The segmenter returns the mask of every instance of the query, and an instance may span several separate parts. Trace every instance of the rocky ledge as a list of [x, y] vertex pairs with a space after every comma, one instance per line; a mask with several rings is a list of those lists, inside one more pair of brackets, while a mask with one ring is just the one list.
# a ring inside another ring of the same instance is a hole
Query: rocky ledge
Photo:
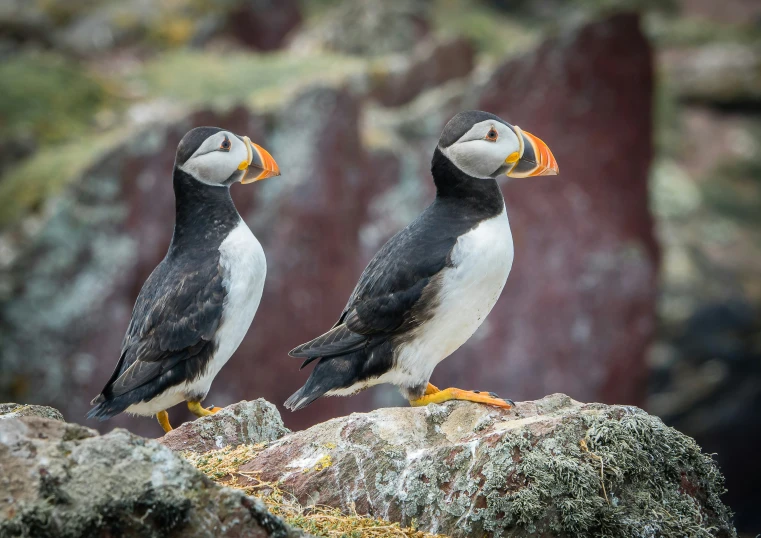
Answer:
[[239, 491], [218, 485], [156, 441], [140, 438], [120, 428], [102, 436], [90, 428], [36, 416], [0, 419], [0, 537], [48, 538], [131, 537], [153, 538], [182, 536], [203, 538], [268, 537], [290, 538], [303, 535], [270, 513], [262, 502]]
[[[0, 421], [0, 490], [6, 492], [1, 509], [0, 536], [300, 536], [291, 523], [321, 535], [320, 527], [310, 523], [309, 514], [330, 508], [366, 525], [370, 518], [393, 525], [394, 533], [415, 537], [434, 532], [450, 536], [736, 536], [728, 509], [722, 504], [723, 478], [709, 455], [703, 454], [694, 441], [635, 407], [580, 403], [558, 393], [505, 411], [467, 402], [452, 402], [420, 408], [391, 408], [333, 419], [303, 431], [288, 433], [274, 407], [263, 401], [237, 403], [216, 415], [180, 427], [160, 441], [143, 439], [119, 429], [102, 436], [87, 428], [37, 416], [18, 417]], [[286, 504], [299, 507], [299, 517], [290, 518]]]

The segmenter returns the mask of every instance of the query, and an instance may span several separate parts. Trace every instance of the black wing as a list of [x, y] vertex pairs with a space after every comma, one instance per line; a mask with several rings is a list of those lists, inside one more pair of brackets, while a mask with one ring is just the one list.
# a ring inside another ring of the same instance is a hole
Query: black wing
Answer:
[[111, 378], [101, 394], [93, 403], [124, 394], [150, 382], [182, 361], [197, 355], [211, 344], [220, 322], [226, 291], [223, 285], [223, 275], [218, 256], [208, 258], [201, 256], [195, 259], [183, 260], [166, 258], [153, 272], [144, 285], [137, 299], [129, 326], [122, 345], [121, 357]]
[[343, 355], [369, 344], [376, 338], [404, 332], [419, 322], [420, 305], [431, 294], [424, 291], [434, 278], [450, 261], [450, 254], [460, 234], [473, 225], [455, 213], [439, 210], [435, 202], [412, 223], [389, 240], [372, 259], [363, 273], [338, 321], [330, 331], [290, 351], [290, 356], [307, 359], [302, 367], [316, 358]]

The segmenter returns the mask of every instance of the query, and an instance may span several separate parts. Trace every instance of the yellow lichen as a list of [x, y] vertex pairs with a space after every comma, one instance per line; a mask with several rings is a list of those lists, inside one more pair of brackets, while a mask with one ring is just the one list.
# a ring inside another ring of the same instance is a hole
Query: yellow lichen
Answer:
[[[264, 445], [243, 445], [200, 454], [186, 452], [181, 455], [202, 472], [220, 484], [238, 489], [264, 502], [271, 513], [284, 519], [288, 524], [319, 537], [334, 538], [381, 538], [389, 537], [412, 538], [446, 538], [442, 535], [436, 535], [417, 530], [414, 526], [405, 528], [396, 523], [357, 514], [352, 506], [347, 514], [336, 508], [318, 505], [303, 507], [293, 495], [281, 489], [278, 483], [262, 481], [257, 472], [240, 472], [240, 467], [263, 449]], [[317, 463], [305, 471], [320, 471], [334, 464], [327, 453], [319, 459]], [[246, 477], [246, 486], [239, 483], [239, 477]]]
[[303, 470], [304, 473], [313, 472], [311, 471], [317, 472], [321, 471], [329, 467], [333, 464], [331, 457], [327, 453], [321, 457], [313, 467], [310, 467]]
[[257, 444], [255, 445], [240, 445], [236, 447], [226, 447], [220, 450], [207, 452], [202, 454], [191, 452], [183, 452], [181, 455], [188, 461], [202, 472], [216, 481], [233, 479], [241, 465], [253, 458], [256, 454], [264, 448], [264, 444]]

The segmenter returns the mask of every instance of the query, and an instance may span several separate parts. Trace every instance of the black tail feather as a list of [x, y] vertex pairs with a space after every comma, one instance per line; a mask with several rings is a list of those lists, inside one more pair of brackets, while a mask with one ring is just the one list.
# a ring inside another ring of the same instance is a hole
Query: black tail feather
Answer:
[[92, 400], [91, 403], [96, 405], [87, 414], [87, 419], [95, 419], [99, 421], [104, 421], [124, 411], [132, 403], [125, 398], [117, 397], [108, 401], [102, 394]]
[[289, 352], [289, 356], [311, 360], [317, 357], [321, 357], [326, 358], [336, 356], [344, 355], [360, 349], [366, 345], [368, 339], [365, 335], [354, 333], [348, 329], [345, 325], [340, 325], [335, 327], [326, 333], [314, 339], [295, 348]]
[[312, 390], [307, 393], [307, 386], [309, 383], [301, 388], [288, 398], [284, 404], [286, 408], [292, 411], [296, 411], [306, 407], [317, 399], [325, 394], [326, 390]]
[[[364, 348], [345, 355], [330, 357], [321, 357], [304, 386], [291, 396], [285, 403], [285, 407], [293, 411], [304, 408], [317, 399], [335, 389], [346, 389], [350, 387], [361, 387], [363, 380], [381, 375], [385, 371], [389, 368], [390, 364], [386, 362], [380, 364], [368, 363], [367, 352]], [[384, 352], [382, 356], [388, 356], [390, 361], [391, 354]], [[368, 366], [382, 366], [378, 369], [368, 368]], [[308, 359], [305, 364], [309, 362], [315, 359]]]

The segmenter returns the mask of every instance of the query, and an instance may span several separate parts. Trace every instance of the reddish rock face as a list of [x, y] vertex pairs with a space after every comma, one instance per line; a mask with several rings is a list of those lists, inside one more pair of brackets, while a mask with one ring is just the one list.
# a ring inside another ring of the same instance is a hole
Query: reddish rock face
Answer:
[[[396, 182], [399, 171], [396, 159], [386, 154], [371, 155], [362, 145], [358, 128], [359, 101], [343, 91], [318, 89], [302, 95], [277, 117], [278, 128], [271, 136], [271, 149], [285, 173], [260, 190], [256, 207], [248, 213], [242, 213], [266, 251], [268, 272], [263, 298], [251, 329], [235, 356], [215, 381], [224, 402], [233, 397], [263, 397], [279, 405], [306, 380], [307, 371], [298, 372], [300, 361], [287, 356], [288, 350], [329, 329], [338, 318], [367, 260], [360, 249], [360, 230], [368, 218], [372, 201]], [[349, 406], [364, 405], [365, 409], [372, 407], [368, 396], [357, 402], [348, 402], [344, 399], [325, 399], [311, 411], [300, 415], [285, 414], [290, 423], [303, 425], [346, 413]], [[274, 189], [274, 199], [268, 199]]]
[[503, 189], [515, 243], [515, 262], [502, 296], [473, 342], [437, 368], [434, 379], [492, 391], [517, 400], [562, 390], [576, 398], [606, 402], [642, 404], [646, 371], [643, 355], [653, 333], [658, 255], [648, 205], [647, 180], [652, 151], [651, 99], [652, 75], [651, 52], [634, 16], [615, 16], [544, 44], [534, 53], [501, 66], [486, 84], [477, 105], [540, 137], [550, 146], [559, 164], [560, 176], [511, 181]]
[[298, 2], [294, 0], [278, 0], [278, 2], [272, 2], [268, 0], [245, 0], [227, 16], [230, 33], [241, 42], [252, 48], [260, 50], [274, 50], [280, 47], [289, 33], [300, 25], [302, 18]]
[[408, 60], [403, 60], [400, 65], [393, 65], [388, 73], [379, 74], [374, 81], [371, 96], [385, 106], [399, 106], [412, 100], [423, 91], [440, 85], [450, 80], [467, 76], [472, 71], [475, 61], [475, 51], [472, 45], [467, 39], [461, 37], [442, 42], [431, 39], [420, 44]]
[[[480, 95], [476, 108], [487, 109], [539, 136], [550, 145], [560, 165], [561, 176], [511, 181], [504, 189], [516, 247], [516, 262], [500, 301], [474, 338], [439, 366], [433, 376], [434, 384], [492, 390], [517, 400], [563, 390], [578, 398], [620, 403], [642, 404], [645, 373], [644, 352], [653, 331], [657, 253], [647, 201], [647, 176], [651, 153], [651, 53], [634, 17], [620, 16], [587, 26], [569, 36], [544, 44], [537, 52], [499, 67]], [[308, 372], [296, 373], [296, 362], [284, 355], [290, 348], [327, 330], [338, 316], [362, 269], [375, 250], [361, 249], [360, 230], [371, 222], [382, 222], [388, 215], [369, 213], [367, 208], [390, 187], [398, 189], [395, 162], [377, 158], [388, 168], [380, 170], [357, 142], [355, 106], [346, 95], [317, 94], [298, 103], [277, 121], [281, 126], [295, 123], [313, 109], [331, 119], [319, 129], [317, 149], [309, 155], [310, 176], [278, 204], [277, 213], [268, 213], [267, 224], [253, 229], [266, 247], [270, 271], [263, 301], [253, 327], [236, 358], [219, 375], [215, 390], [231, 390], [236, 397], [262, 396], [280, 403], [306, 380]], [[297, 429], [335, 416], [389, 404], [381, 389], [349, 398], [323, 398], [301, 413], [284, 413], [285, 424]], [[415, 145], [421, 163], [427, 163], [436, 139]], [[421, 170], [420, 182], [428, 185], [430, 177]]]
[[[171, 236], [174, 211], [170, 174], [177, 142], [194, 125], [219, 125], [250, 136], [275, 156], [284, 175], [252, 185], [232, 187], [237, 207], [264, 247], [269, 269], [263, 297], [249, 334], [214, 383], [206, 403], [220, 405], [261, 396], [279, 405], [305, 382], [308, 374], [286, 352], [329, 328], [338, 317], [363, 268], [383, 241], [412, 219], [434, 196], [428, 164], [441, 128], [455, 111], [470, 108], [489, 110], [542, 138], [553, 149], [562, 175], [512, 181], [503, 187], [517, 251], [512, 273], [496, 308], [471, 340], [436, 369], [432, 380], [436, 385], [491, 390], [517, 401], [561, 390], [578, 399], [641, 404], [645, 369], [643, 351], [652, 336], [657, 253], [647, 206], [647, 170], [651, 155], [651, 53], [634, 17], [616, 16], [545, 43], [536, 52], [501, 65], [482, 89], [467, 88], [444, 103], [430, 105], [420, 122], [405, 109], [387, 111], [404, 146], [381, 152], [368, 150], [358, 129], [364, 100], [342, 89], [310, 89], [281, 110], [262, 117], [240, 109], [225, 115], [201, 112], [178, 124], [145, 133], [98, 163], [71, 190], [29, 252], [24, 253], [14, 267], [19, 287], [4, 313], [16, 341], [3, 347], [3, 362], [20, 382], [1, 386], [10, 399], [56, 405], [68, 419], [83, 416], [112, 371], [137, 292], [164, 254]], [[295, 429], [351, 412], [402, 402], [392, 389], [376, 389], [351, 398], [324, 398], [299, 413], [284, 413], [285, 425]], [[155, 437], [162, 432], [154, 420], [119, 416], [101, 427], [125, 426], [138, 433]], [[173, 426], [192, 418], [181, 405], [169, 412]], [[73, 291], [90, 285], [73, 303], [59, 298], [69, 282]], [[113, 253], [105, 247], [124, 246]]]

